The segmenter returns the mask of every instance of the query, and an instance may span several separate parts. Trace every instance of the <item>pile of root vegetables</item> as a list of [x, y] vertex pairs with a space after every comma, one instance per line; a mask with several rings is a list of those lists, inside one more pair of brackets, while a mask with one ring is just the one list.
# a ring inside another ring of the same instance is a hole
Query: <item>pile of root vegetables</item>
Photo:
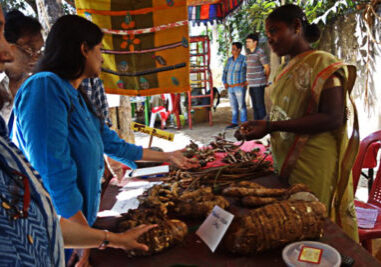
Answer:
[[305, 239], [315, 239], [321, 237], [323, 233], [323, 227], [326, 210], [324, 204], [320, 203], [316, 197], [312, 194], [306, 185], [302, 184], [295, 184], [288, 188], [267, 188], [253, 182], [243, 181], [225, 188], [222, 192], [223, 196], [235, 198], [243, 207], [252, 208], [247, 215], [237, 217], [232, 224], [224, 239], [225, 248], [232, 253], [243, 254], [248, 254], [257, 253], [268, 249], [275, 248], [288, 243]]
[[[140, 207], [145, 207], [153, 205], [161, 210], [166, 214], [169, 213], [172, 217], [179, 218], [197, 219], [202, 220], [206, 218], [212, 210], [215, 205], [217, 205], [225, 209], [229, 207], [229, 201], [224, 197], [213, 193], [211, 187], [204, 187], [190, 191], [181, 190], [175, 182], [174, 184], [165, 184], [157, 185], [146, 191], [143, 195], [139, 197]], [[175, 190], [170, 190], [176, 188]]]
[[222, 191], [222, 195], [239, 199], [242, 205], [249, 208], [256, 207], [290, 199], [291, 200], [298, 200], [317, 201], [318, 199], [311, 193], [306, 185], [302, 184], [296, 184], [292, 186], [287, 189], [281, 188], [267, 188], [258, 184], [254, 182], [243, 181], [235, 185], [230, 186], [226, 188]]
[[241, 181], [250, 180], [261, 177], [272, 175], [273, 173], [271, 164], [267, 161], [248, 161], [217, 167], [188, 171], [179, 169], [171, 171], [167, 177], [162, 180], [169, 183], [178, 182], [180, 187], [187, 190], [191, 190], [205, 186], [210, 186], [214, 189], [223, 188], [233, 183]]
[[[186, 146], [183, 155], [189, 158], [193, 158], [199, 162], [201, 167], [206, 167], [207, 163], [215, 161], [216, 159], [215, 157], [216, 153], [225, 153], [226, 155], [222, 162], [232, 164], [239, 163], [256, 160], [261, 160], [263, 159], [259, 149], [258, 148], [251, 150], [253, 151], [246, 152], [240, 149], [244, 142], [244, 141], [238, 144], [234, 142], [225, 139], [225, 133], [220, 133], [216, 136], [213, 136], [214, 140], [210, 142], [207, 146], [200, 148], [196, 143], [191, 140], [189, 145]], [[259, 141], [258, 144], [262, 144]], [[267, 156], [270, 153], [266, 153]]]
[[257, 149], [247, 153], [239, 149], [240, 145], [225, 140], [224, 134], [218, 134], [206, 149], [201, 149], [193, 141], [183, 153], [188, 157], [193, 157], [203, 164], [215, 160], [215, 153], [222, 152], [226, 154], [224, 161], [230, 164], [219, 167], [184, 171], [179, 169], [171, 171], [167, 177], [160, 179], [164, 182], [147, 190], [138, 198], [140, 203], [138, 209], [130, 211], [121, 218], [119, 224], [119, 230], [123, 231], [141, 224], [157, 224], [159, 226], [140, 236], [139, 242], [147, 244], [149, 248], [149, 252], [133, 251], [128, 252], [130, 256], [141, 255], [151, 255], [182, 242], [187, 234], [187, 224], [183, 221], [194, 220], [203, 221], [216, 205], [229, 211], [232, 203], [239, 205], [248, 210], [245, 214], [236, 216], [223, 241], [225, 248], [232, 253], [247, 254], [256, 253], [292, 242], [305, 239], [319, 238], [323, 232], [323, 224], [325, 216], [325, 207], [316, 198], [304, 184], [296, 184], [287, 189], [281, 188], [267, 188], [252, 181], [258, 178], [272, 174], [271, 162], [266, 160], [267, 154], [261, 154]]
[[138, 242], [148, 245], [149, 251], [135, 250], [130, 250], [126, 252], [129, 256], [145, 256], [155, 254], [175, 245], [181, 243], [188, 232], [188, 226], [182, 221], [174, 219], [171, 219], [159, 209], [149, 208], [151, 209], [137, 209], [130, 211], [122, 217], [118, 226], [118, 230], [122, 232], [137, 226], [144, 224], [155, 224], [159, 225], [139, 237]]
[[325, 207], [309, 190], [304, 184], [297, 184], [287, 188], [268, 188], [249, 181], [241, 181], [225, 188], [220, 195], [214, 193], [211, 187], [204, 186], [193, 190], [184, 190], [178, 182], [156, 185], [146, 191], [139, 198], [140, 205], [138, 209], [131, 211], [122, 217], [118, 227], [121, 232], [141, 224], [158, 224], [158, 226], [143, 235], [138, 241], [148, 245], [149, 251], [145, 252], [137, 251], [129, 251], [128, 255], [132, 256], [143, 255], [151, 255], [173, 246], [181, 243], [187, 234], [186, 220], [192, 220], [203, 221], [209, 214], [215, 205], [232, 212], [229, 208], [234, 201], [243, 207], [250, 209], [243, 215], [236, 216], [223, 240], [223, 244], [226, 250], [232, 253], [247, 255], [278, 247], [291, 242], [307, 239], [316, 239], [321, 237], [323, 233], [323, 226], [326, 213]]
[[176, 218], [195, 219], [204, 220], [213, 209], [213, 207], [217, 205], [226, 210], [229, 206], [229, 201], [222, 196], [212, 194], [212, 187], [204, 187], [191, 191], [185, 191], [178, 187], [177, 183], [172, 184], [166, 184], [156, 185], [145, 192], [138, 198], [140, 203], [138, 209], [131, 210], [120, 219], [118, 226], [118, 231], [124, 231], [142, 224], [157, 224], [157, 226], [141, 236], [138, 241], [145, 244], [149, 247], [149, 251], [141, 251], [133, 250], [127, 252], [129, 256], [145, 256], [160, 252], [183, 241], [188, 231], [188, 228], [185, 222]]

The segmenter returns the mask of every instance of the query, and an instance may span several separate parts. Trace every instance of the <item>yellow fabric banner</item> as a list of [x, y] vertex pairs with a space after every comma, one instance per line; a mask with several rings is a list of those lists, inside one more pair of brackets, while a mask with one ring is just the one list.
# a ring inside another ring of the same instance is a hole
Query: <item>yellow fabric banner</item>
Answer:
[[189, 76], [189, 46], [187, 5], [186, 0], [175, 1], [171, 0], [153, 0], [149, 1], [131, 0], [76, 0], [77, 13], [98, 25], [105, 33], [103, 41], [103, 54], [104, 62], [101, 76], [107, 93], [135, 96], [144, 96], [157, 94], [190, 91]]

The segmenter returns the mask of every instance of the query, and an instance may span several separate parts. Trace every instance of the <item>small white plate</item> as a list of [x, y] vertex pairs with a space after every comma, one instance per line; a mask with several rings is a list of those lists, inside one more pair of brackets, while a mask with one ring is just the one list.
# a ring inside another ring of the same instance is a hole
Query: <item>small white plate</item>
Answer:
[[[282, 257], [286, 264], [291, 267], [335, 267], [339, 267], [341, 263], [341, 257], [336, 249], [326, 244], [320, 242], [310, 241], [303, 241], [299, 242], [295, 242], [288, 245], [283, 249], [282, 253]], [[298, 261], [298, 259], [302, 246], [314, 247], [312, 248], [324, 249], [322, 254], [320, 263], [318, 264], [303, 262]]]

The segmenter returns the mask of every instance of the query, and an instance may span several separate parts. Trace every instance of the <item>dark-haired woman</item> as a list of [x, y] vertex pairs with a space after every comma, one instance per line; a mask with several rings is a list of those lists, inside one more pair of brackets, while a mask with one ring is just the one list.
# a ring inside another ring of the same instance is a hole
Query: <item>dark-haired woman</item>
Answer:
[[[147, 246], [137, 243], [138, 236], [156, 226], [140, 226], [124, 233], [116, 234], [94, 229], [68, 220], [63, 218], [59, 219], [54, 209], [49, 195], [43, 186], [40, 177], [27, 161], [20, 150], [9, 140], [7, 127], [0, 115], [0, 240], [0, 266], [65, 266], [63, 254], [63, 244], [67, 247], [95, 247], [107, 243], [113, 247], [127, 249], [139, 249], [148, 250]], [[4, 65], [14, 60], [11, 47], [3, 36], [4, 26], [4, 18], [0, 3], [0, 74], [4, 69]], [[7, 98], [0, 94], [0, 110]]]
[[301, 183], [307, 184], [316, 195], [326, 206], [331, 218], [343, 227], [345, 232], [354, 239], [358, 240], [357, 226], [353, 200], [353, 192], [351, 170], [358, 148], [358, 134], [356, 112], [352, 136], [348, 141], [347, 134], [347, 126], [346, 107], [351, 104], [347, 100], [352, 88], [356, 74], [354, 67], [346, 65], [327, 52], [313, 50], [309, 44], [318, 40], [320, 33], [317, 25], [309, 24], [303, 11], [296, 5], [285, 5], [274, 10], [266, 20], [266, 30], [269, 44], [274, 52], [279, 56], [289, 56], [289, 62], [283, 66], [275, 77], [274, 83], [267, 91], [270, 115], [268, 121], [252, 121], [242, 126], [236, 134], [238, 138], [252, 139], [261, 138], [267, 134], [271, 134], [271, 144], [275, 167], [281, 177], [286, 178], [290, 184]]
[[45, 51], [37, 67], [37, 73], [25, 81], [16, 96], [14, 106], [15, 117], [14, 136], [20, 147], [31, 163], [40, 173], [44, 183], [50, 193], [58, 214], [77, 222], [92, 225], [95, 221], [99, 206], [100, 196], [100, 181], [104, 168], [103, 153], [131, 167], [135, 167], [134, 161], [142, 159], [146, 160], [169, 161], [181, 167], [186, 168], [194, 167], [194, 163], [190, 161], [179, 152], [170, 152], [166, 153], [147, 150], [141, 147], [126, 143], [105, 125], [104, 121], [96, 116], [80, 86], [81, 82], [86, 78], [96, 77], [100, 74], [103, 61], [101, 53], [101, 42], [103, 35], [98, 26], [83, 18], [73, 15], [69, 15], [59, 18], [52, 28], [46, 40]]
[[21, 85], [30, 74], [41, 53], [41, 49], [44, 43], [41, 31], [42, 28], [39, 22], [34, 18], [26, 16], [21, 12], [17, 10], [11, 10], [5, 16], [5, 21], [4, 34], [5, 38], [10, 45], [14, 60], [5, 64], [5, 73], [0, 74], [0, 89], [7, 98], [7, 102], [0, 111], [0, 113], [7, 123], [9, 120], [13, 103], [14, 96]]

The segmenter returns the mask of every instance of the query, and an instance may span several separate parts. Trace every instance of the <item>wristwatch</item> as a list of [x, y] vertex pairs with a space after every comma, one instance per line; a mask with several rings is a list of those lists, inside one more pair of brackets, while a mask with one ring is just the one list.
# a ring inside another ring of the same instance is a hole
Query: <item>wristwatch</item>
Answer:
[[105, 236], [104, 240], [102, 242], [98, 247], [98, 249], [102, 250], [103, 249], [107, 248], [107, 247], [110, 242], [108, 239], [108, 230], [104, 230]]

